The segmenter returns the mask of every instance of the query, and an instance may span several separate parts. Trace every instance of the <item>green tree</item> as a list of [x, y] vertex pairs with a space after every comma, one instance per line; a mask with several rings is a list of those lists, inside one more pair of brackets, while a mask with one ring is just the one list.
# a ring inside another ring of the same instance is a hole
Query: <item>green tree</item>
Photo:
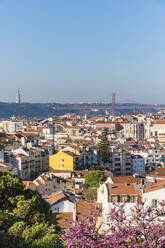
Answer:
[[0, 233], [1, 231], [3, 232], [7, 232], [10, 227], [17, 221], [17, 218], [12, 214], [14, 213], [7, 211], [9, 210], [0, 210]]
[[101, 157], [103, 162], [106, 163], [109, 161], [109, 142], [107, 136], [107, 130], [104, 130], [101, 135], [100, 138], [100, 142], [98, 144], [97, 148], [98, 152]]
[[99, 185], [105, 182], [106, 178], [106, 177], [103, 171], [97, 170], [95, 171], [90, 171], [85, 177], [85, 183], [90, 187], [99, 187]]
[[22, 220], [29, 224], [32, 224], [36, 222], [40, 222], [48, 221], [50, 212], [50, 208], [49, 204], [45, 201], [37, 194], [30, 199], [25, 199], [25, 196], [17, 197], [17, 204], [13, 211], [14, 216], [20, 220]]
[[13, 235], [15, 237], [22, 237], [22, 234], [26, 226], [26, 222], [22, 221], [17, 221], [19, 222], [15, 222], [8, 230], [8, 233], [9, 235]]
[[11, 197], [15, 197], [15, 196], [23, 194], [24, 186], [20, 178], [19, 178], [15, 175], [12, 174], [8, 172], [0, 172], [0, 209], [9, 209], [11, 206], [9, 199]]
[[24, 231], [23, 232], [22, 236], [24, 240], [24, 242], [32, 248], [52, 248], [63, 247], [62, 244], [61, 239], [61, 235], [56, 233], [53, 226], [50, 226], [46, 223], [36, 223], [30, 227], [26, 227]]
[[90, 170], [96, 170], [105, 171], [106, 170], [106, 166], [102, 164], [97, 164], [95, 165], [91, 165], [89, 169]]
[[49, 226], [48, 222], [50, 215], [50, 205], [36, 192], [29, 190], [25, 190], [21, 180], [18, 177], [7, 172], [0, 173], [0, 232], [0, 247], [29, 248], [46, 248], [63, 247], [62, 245], [61, 238], [57, 231], [55, 226]]

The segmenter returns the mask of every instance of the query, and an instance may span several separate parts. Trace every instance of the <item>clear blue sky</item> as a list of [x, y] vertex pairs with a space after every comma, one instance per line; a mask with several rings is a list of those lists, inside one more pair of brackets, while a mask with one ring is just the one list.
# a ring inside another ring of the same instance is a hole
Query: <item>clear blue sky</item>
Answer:
[[16, 90], [20, 89], [24, 101], [35, 102], [66, 102], [93, 101], [115, 92], [124, 97], [133, 99], [137, 102], [152, 103], [165, 103], [165, 99], [164, 95], [165, 89], [165, 0], [0, 0], [0, 101], [15, 101]]

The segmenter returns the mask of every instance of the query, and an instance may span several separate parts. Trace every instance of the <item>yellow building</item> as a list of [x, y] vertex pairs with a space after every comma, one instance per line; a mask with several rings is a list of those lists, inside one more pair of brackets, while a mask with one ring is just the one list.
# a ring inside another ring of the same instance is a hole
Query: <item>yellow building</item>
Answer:
[[66, 170], [73, 171], [74, 169], [74, 154], [70, 152], [66, 152], [68, 151], [64, 152], [59, 152], [55, 154], [50, 156], [49, 161], [49, 166], [51, 170]]

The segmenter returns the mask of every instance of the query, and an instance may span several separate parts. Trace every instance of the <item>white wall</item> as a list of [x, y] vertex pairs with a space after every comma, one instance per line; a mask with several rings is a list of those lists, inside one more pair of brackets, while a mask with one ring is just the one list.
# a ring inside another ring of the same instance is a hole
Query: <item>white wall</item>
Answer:
[[[75, 208], [74, 203], [68, 200], [65, 200], [60, 202], [56, 204], [54, 204], [51, 208], [51, 209], [53, 213], [56, 212], [62, 213], [63, 212], [73, 212], [74, 214]], [[59, 211], [56, 210], [58, 207]]]
[[144, 201], [146, 206], [148, 205], [152, 205], [152, 200], [154, 199], [160, 201], [161, 201], [165, 200], [165, 188], [164, 188], [150, 192], [147, 193], [143, 193], [143, 201]]

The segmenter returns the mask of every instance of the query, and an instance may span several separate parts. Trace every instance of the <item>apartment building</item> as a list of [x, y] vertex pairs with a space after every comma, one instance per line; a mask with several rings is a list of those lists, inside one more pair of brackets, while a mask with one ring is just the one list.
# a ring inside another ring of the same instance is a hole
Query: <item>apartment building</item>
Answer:
[[132, 174], [131, 154], [128, 152], [121, 149], [118, 149], [120, 150], [110, 152], [110, 156], [109, 169], [115, 176], [119, 176], [130, 175]]
[[133, 155], [131, 156], [132, 168], [132, 174], [144, 174], [145, 172], [145, 161], [143, 157], [139, 155]]
[[34, 183], [36, 187], [36, 190], [42, 195], [49, 195], [54, 192], [56, 192], [62, 190], [69, 190], [73, 188], [74, 186], [74, 180], [70, 178], [68, 179], [63, 179], [65, 178], [55, 176], [53, 173], [46, 173], [42, 174], [33, 181], [33, 185]]
[[63, 151], [59, 152], [55, 154], [51, 155], [49, 160], [50, 162], [50, 169], [55, 170], [66, 170], [73, 171], [75, 164], [75, 158], [74, 153], [68, 152], [69, 151], [61, 152]]
[[156, 168], [157, 168], [158, 165], [165, 165], [165, 151], [160, 149], [145, 149], [138, 151], [134, 152], [134, 154], [138, 154], [144, 158], [144, 160], [145, 166], [149, 166], [151, 165]]
[[7, 133], [15, 133], [19, 131], [22, 131], [23, 129], [24, 123], [23, 121], [9, 120], [4, 120], [0, 122], [0, 126], [1, 130], [5, 131]]
[[19, 177], [24, 180], [30, 180], [35, 178], [40, 174], [49, 170], [49, 154], [47, 150], [37, 148], [35, 149], [20, 148], [16, 150], [13, 150], [9, 155], [8, 153], [8, 158], [7, 158], [10, 164], [17, 168]]

